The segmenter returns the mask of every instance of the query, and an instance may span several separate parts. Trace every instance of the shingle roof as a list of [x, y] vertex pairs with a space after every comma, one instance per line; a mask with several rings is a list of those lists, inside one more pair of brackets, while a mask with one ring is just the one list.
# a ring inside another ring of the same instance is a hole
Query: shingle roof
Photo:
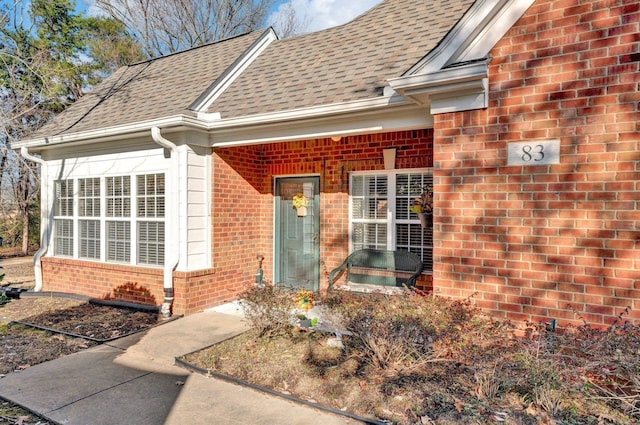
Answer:
[[35, 137], [80, 132], [187, 113], [187, 108], [202, 93], [254, 42], [261, 36], [264, 31], [257, 31], [248, 34], [179, 53], [120, 68], [112, 75], [38, 131]]
[[223, 118], [236, 117], [364, 99], [380, 96], [388, 78], [400, 76], [437, 45], [470, 7], [474, 0], [387, 0], [347, 24], [322, 31], [272, 43], [224, 94], [209, 108], [209, 112], [220, 112]]
[[[476, 0], [386, 0], [379, 5], [345, 25], [293, 38], [273, 42], [209, 108], [207, 112], [220, 112], [223, 119], [379, 97], [388, 78], [400, 76], [436, 46]], [[257, 32], [119, 69], [115, 73], [37, 132], [33, 138], [77, 133], [189, 113], [188, 107], [265, 32]]]

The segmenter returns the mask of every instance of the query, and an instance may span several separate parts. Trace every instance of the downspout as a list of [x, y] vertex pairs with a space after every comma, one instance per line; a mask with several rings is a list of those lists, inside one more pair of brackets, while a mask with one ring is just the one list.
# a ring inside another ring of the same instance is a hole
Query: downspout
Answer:
[[169, 183], [170, 202], [165, 202], [169, 207], [167, 210], [166, 224], [169, 228], [170, 237], [165, 239], [165, 251], [169, 256], [165, 258], [164, 273], [164, 300], [160, 311], [165, 319], [171, 317], [171, 309], [174, 299], [173, 272], [177, 266], [180, 258], [179, 243], [179, 227], [179, 204], [178, 200], [179, 172], [179, 153], [176, 145], [163, 137], [158, 127], [151, 127], [151, 133], [153, 141], [164, 148], [170, 150], [172, 160], [170, 165], [169, 176], [165, 181]]
[[38, 292], [42, 291], [43, 282], [41, 264], [41, 257], [45, 255], [48, 249], [49, 237], [49, 220], [42, 213], [42, 208], [47, 208], [48, 203], [47, 202], [48, 193], [47, 186], [47, 163], [41, 158], [36, 157], [29, 153], [27, 147], [23, 146], [20, 150], [21, 156], [26, 159], [41, 165], [41, 234], [40, 247], [34, 256], [34, 263], [35, 285], [33, 291]]

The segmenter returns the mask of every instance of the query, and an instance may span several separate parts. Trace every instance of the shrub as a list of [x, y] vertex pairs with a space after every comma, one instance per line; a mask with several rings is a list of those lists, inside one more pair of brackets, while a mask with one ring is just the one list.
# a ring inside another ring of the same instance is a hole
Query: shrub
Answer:
[[452, 341], [459, 332], [463, 323], [473, 316], [474, 310], [470, 305], [463, 302], [455, 302], [432, 296], [425, 296], [412, 291], [406, 291], [402, 294], [389, 296], [377, 294], [356, 295], [352, 294], [330, 295], [325, 301], [334, 314], [342, 318], [344, 328], [353, 336], [346, 341], [350, 351], [359, 355], [365, 363], [374, 369], [382, 371], [391, 376], [406, 372], [440, 357], [441, 352], [433, 350], [435, 343], [440, 339], [445, 337]]
[[241, 294], [240, 303], [244, 310], [245, 319], [248, 323], [259, 335], [268, 337], [274, 335], [290, 333], [292, 327], [291, 322], [292, 312], [295, 306], [294, 300], [290, 291], [283, 287], [269, 284], [257, 285], [251, 287]]

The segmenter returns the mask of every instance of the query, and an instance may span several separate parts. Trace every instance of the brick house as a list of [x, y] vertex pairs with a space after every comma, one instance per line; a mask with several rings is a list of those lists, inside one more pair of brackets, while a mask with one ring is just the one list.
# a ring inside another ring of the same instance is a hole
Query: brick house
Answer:
[[[123, 68], [33, 136], [15, 145], [26, 157], [42, 163], [42, 248], [36, 256], [37, 289], [172, 304], [173, 313], [189, 314], [230, 300], [255, 280], [259, 255], [267, 281], [316, 289], [326, 286], [326, 276], [353, 248], [368, 247], [411, 250], [421, 256], [426, 267], [418, 286], [445, 296], [469, 297], [492, 315], [508, 319], [606, 325], [630, 307], [625, 317], [640, 324], [640, 68], [640, 7], [638, 2], [581, 0], [449, 0], [441, 1], [387, 0], [346, 25], [281, 41], [269, 29]], [[432, 184], [434, 191], [433, 226], [424, 228], [407, 206], [414, 196]], [[297, 193], [307, 199], [307, 215], [299, 218], [292, 204]]]

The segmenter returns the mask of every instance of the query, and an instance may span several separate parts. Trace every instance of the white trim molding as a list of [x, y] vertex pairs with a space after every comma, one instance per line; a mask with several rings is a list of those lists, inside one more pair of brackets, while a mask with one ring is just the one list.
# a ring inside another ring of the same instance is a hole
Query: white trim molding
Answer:
[[460, 64], [487, 58], [490, 51], [495, 45], [511, 28], [522, 16], [535, 0], [478, 0], [452, 29], [437, 47], [430, 52], [420, 61], [403, 75], [425, 74], [439, 71], [455, 64]]
[[429, 53], [402, 76], [389, 80], [390, 88], [406, 98], [420, 105], [429, 106], [431, 114], [462, 111], [486, 108], [488, 104], [488, 78], [489, 52], [536, 0], [478, 0], [468, 11], [437, 47]]
[[488, 106], [488, 61], [479, 62], [446, 69], [428, 74], [420, 74], [393, 79], [389, 81], [391, 87], [401, 95], [421, 105], [430, 106], [431, 115], [443, 113], [485, 108]]
[[208, 109], [223, 92], [248, 68], [269, 45], [278, 38], [273, 29], [269, 28], [241, 55], [236, 60], [232, 65], [211, 84], [211, 86], [190, 105], [189, 109], [198, 113], [205, 113]]

